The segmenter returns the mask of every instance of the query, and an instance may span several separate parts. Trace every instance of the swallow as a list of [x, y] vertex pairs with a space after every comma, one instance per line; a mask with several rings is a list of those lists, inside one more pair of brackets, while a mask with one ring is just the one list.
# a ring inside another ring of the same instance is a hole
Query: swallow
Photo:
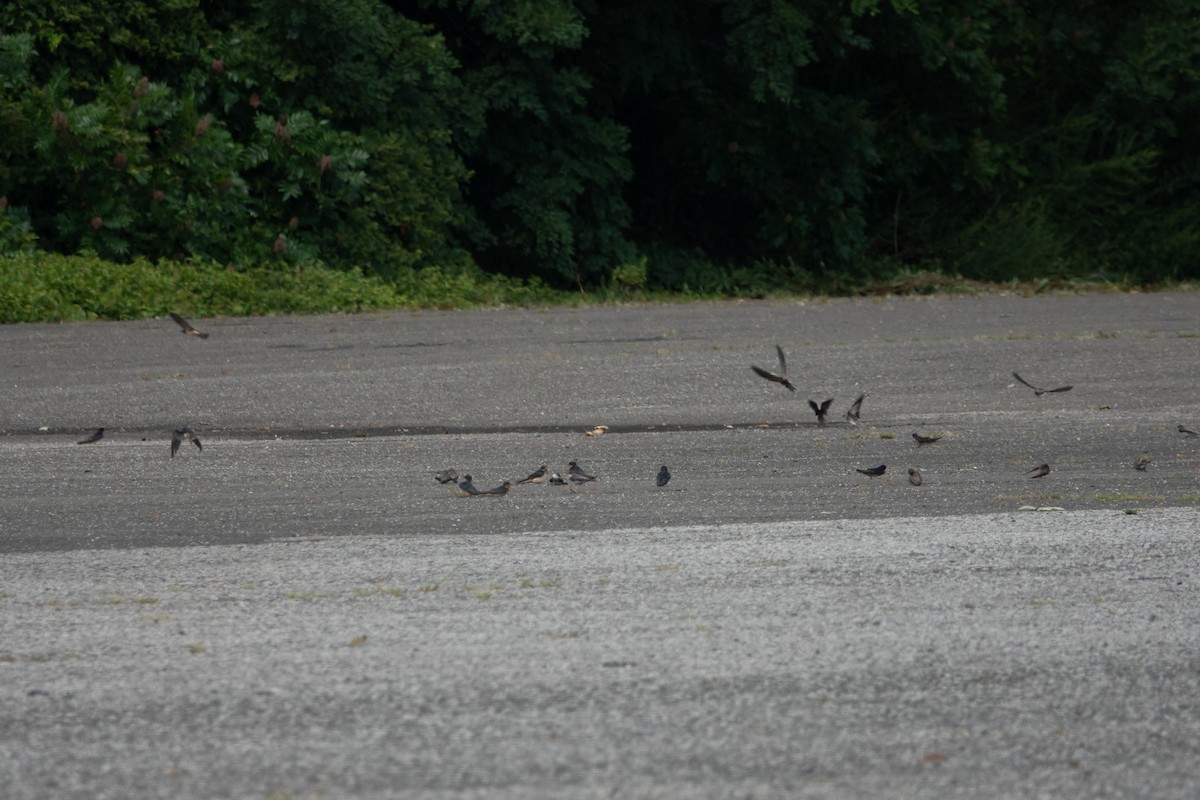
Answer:
[[1032, 469], [1027, 471], [1026, 474], [1031, 474], [1031, 479], [1044, 477], [1051, 471], [1048, 464], [1042, 464]]
[[667, 466], [663, 465], [657, 474], [656, 479], [656, 485], [660, 487], [665, 486], [671, 478], [671, 474]]
[[169, 311], [169, 315], [180, 327], [183, 334], [196, 336], [203, 339], [207, 339], [210, 334], [201, 332], [194, 328], [188, 320], [177, 314]]
[[596, 476], [587, 472], [575, 461], [571, 461], [569, 464], [568, 476], [571, 481], [579, 483], [596, 480]]
[[457, 490], [455, 493], [462, 497], [475, 495], [479, 495], [480, 491], [473, 485], [471, 474], [465, 474], [462, 481], [457, 484]]
[[1073, 389], [1072, 384], [1050, 389], [1046, 389], [1035, 386], [1022, 378], [1015, 370], [1012, 374], [1016, 380], [1033, 390], [1036, 396], [1040, 396], [1046, 393], [1064, 392]]
[[878, 477], [884, 475], [887, 466], [882, 464], [876, 467], [865, 469], [860, 469], [856, 468], [856, 471], [870, 477]]
[[531, 473], [525, 478], [518, 481], [518, 485], [527, 483], [538, 484], [545, 482], [548, 477], [547, 466], [542, 464], [538, 469]]
[[504, 481], [502, 485], [486, 491], [482, 493], [482, 495], [489, 496], [503, 496], [507, 494], [512, 485], [511, 481]]
[[909, 482], [915, 486], [921, 486], [923, 481], [923, 476], [919, 469], [915, 468], [909, 468], [908, 471]]
[[94, 432], [82, 440], [76, 441], [78, 445], [91, 444], [100, 441], [103, 436], [105, 428], [101, 427]]
[[567, 481], [557, 472], [555, 472], [550, 475], [548, 482], [552, 485], [567, 485]]
[[751, 369], [761, 377], [767, 380], [781, 384], [789, 390], [795, 392], [796, 390], [793, 384], [788, 380], [787, 373], [786, 360], [784, 352], [780, 346], [776, 345], [779, 365], [779, 374], [772, 373], [755, 365], [751, 365]]
[[939, 436], [924, 436], [914, 432], [912, 435], [914, 442], [919, 446], [928, 445], [938, 441], [943, 437]]
[[174, 457], [185, 439], [192, 441], [198, 449], [202, 451], [202, 445], [200, 440], [189, 427], [185, 426], [173, 431], [171, 443], [171, 457]]
[[815, 401], [809, 400], [808, 403], [816, 416], [819, 425], [825, 425], [827, 412], [833, 401], [833, 397], [824, 401], [818, 405]]
[[1147, 452], [1143, 452], [1137, 459], [1134, 464], [1135, 469], [1139, 471], [1145, 471], [1148, 465], [1152, 460], [1151, 454]]
[[1178, 432], [1189, 438], [1197, 437], [1199, 434], [1195, 431], [1181, 424], [1178, 427]]
[[866, 395], [861, 393], [845, 414], [846, 421], [852, 426], [857, 426], [860, 420], [861, 407]]
[[457, 471], [453, 468], [449, 468], [435, 475], [435, 479], [438, 483], [443, 484], [453, 483], [457, 481], [458, 475]]

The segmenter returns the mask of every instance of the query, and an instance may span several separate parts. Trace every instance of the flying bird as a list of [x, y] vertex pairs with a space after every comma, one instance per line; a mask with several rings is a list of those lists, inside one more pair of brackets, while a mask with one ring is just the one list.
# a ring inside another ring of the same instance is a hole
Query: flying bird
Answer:
[[512, 482], [505, 480], [502, 485], [486, 491], [482, 493], [482, 495], [489, 496], [503, 496], [507, 494], [512, 485]]
[[924, 436], [915, 432], [911, 435], [913, 439], [918, 446], [928, 445], [938, 441], [943, 437], [939, 436]]
[[435, 479], [438, 483], [443, 484], [453, 483], [457, 481], [458, 475], [457, 471], [451, 467], [435, 475]]
[[857, 426], [860, 420], [861, 407], [866, 395], [861, 393], [845, 414], [845, 418], [851, 426]]
[[886, 465], [881, 464], [881, 465], [872, 468], [862, 469], [856, 468], [856, 471], [870, 477], [878, 477], [883, 475], [886, 470]]
[[592, 481], [596, 480], [596, 476], [587, 472], [575, 461], [571, 461], [569, 464], [568, 476], [571, 481], [578, 483]]
[[786, 359], [784, 353], [780, 346], [776, 345], [779, 365], [779, 374], [772, 373], [755, 365], [751, 365], [751, 369], [761, 377], [767, 380], [781, 384], [792, 392], [796, 391], [795, 386], [789, 382], [787, 375]]
[[833, 397], [824, 401], [818, 405], [815, 401], [809, 400], [808, 404], [816, 416], [819, 425], [825, 425], [827, 413], [833, 401]]
[[90, 444], [100, 441], [103, 436], [105, 428], [101, 427], [94, 432], [81, 440], [77, 441], [77, 444], [81, 445]]
[[1016, 380], [1033, 390], [1036, 396], [1040, 396], [1046, 393], [1064, 392], [1072, 389], [1073, 385], [1067, 385], [1049, 389], [1042, 388], [1035, 386], [1024, 379], [1015, 371], [1011, 373]]
[[1178, 427], [1178, 432], [1189, 438], [1197, 437], [1199, 434], [1195, 431], [1181, 424]]
[[174, 458], [181, 445], [184, 440], [190, 440], [198, 449], [202, 451], [202, 445], [200, 440], [189, 427], [185, 426], [173, 431], [171, 443], [171, 457]]
[[1148, 452], [1143, 452], [1137, 459], [1134, 464], [1135, 469], [1139, 471], [1146, 471], [1148, 465], [1152, 460], [1152, 455]]
[[671, 478], [671, 474], [667, 466], [663, 465], [657, 474], [656, 479], [656, 485], [660, 487], [665, 486]]
[[177, 314], [170, 312], [169, 315], [180, 327], [183, 334], [196, 336], [203, 339], [207, 339], [210, 334], [201, 332], [194, 328], [188, 320]]
[[908, 471], [909, 482], [915, 486], [921, 486], [923, 481], [923, 476], [919, 469], [915, 468], [909, 468]]
[[1042, 464], [1027, 471], [1026, 474], [1030, 474], [1031, 479], [1044, 477], [1051, 471], [1048, 464]]
[[544, 482], [548, 479], [547, 465], [543, 465], [531, 473], [525, 478], [518, 481], [517, 484], [527, 484], [525, 483], [539, 484]]

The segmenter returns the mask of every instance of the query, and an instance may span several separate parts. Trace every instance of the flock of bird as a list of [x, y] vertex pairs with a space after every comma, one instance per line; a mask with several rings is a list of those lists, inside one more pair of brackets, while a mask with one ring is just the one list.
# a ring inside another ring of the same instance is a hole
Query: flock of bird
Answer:
[[[570, 461], [565, 480], [559, 472], [549, 472], [548, 465], [542, 465], [516, 483], [506, 480], [499, 486], [486, 490], [477, 489], [470, 474], [459, 475], [456, 469], [448, 468], [435, 475], [436, 482], [444, 485], [452, 484], [452, 492], [461, 497], [505, 496], [514, 485], [539, 484], [562, 485], [575, 492], [577, 485], [597, 480], [597, 476], [583, 468], [577, 461]], [[750, 369], [763, 379], [779, 384], [794, 393], [797, 389], [789, 380], [785, 353], [781, 346], [777, 345], [778, 373], [751, 364]], [[171, 459], [175, 457], [184, 441], [191, 441], [199, 452], [203, 450], [201, 440], [189, 426], [182, 426], [172, 431], [170, 450]], [[820, 402], [809, 399], [808, 403], [819, 425], [826, 426], [833, 397]], [[1014, 371], [1012, 375], [1019, 382], [1032, 390], [1036, 396], [1069, 391], [1074, 386], [1066, 385], [1053, 388], [1043, 388], [1030, 383]], [[198, 330], [185, 318], [173, 312], [168, 315], [180, 327], [182, 334], [207, 339], [209, 334]], [[845, 413], [844, 418], [853, 427], [860, 423], [862, 406], [866, 396], [864, 392], [858, 396]], [[887, 468], [884, 463], [874, 467], [856, 468], [857, 472], [872, 478], [884, 476]], [[929, 436], [913, 432], [912, 439], [919, 448], [942, 440], [942, 436]], [[1051, 472], [1049, 464], [1043, 463], [1025, 472], [1032, 479], [1043, 478]], [[76, 443], [80, 445], [95, 444], [103, 439], [105, 428], [101, 427]], [[657, 487], [664, 487], [671, 479], [670, 469], [664, 464], [655, 477]], [[1134, 463], [1135, 470], [1145, 471], [1152, 460], [1150, 453], [1142, 453]], [[909, 482], [915, 486], [923, 485], [923, 476], [918, 468], [912, 467], [908, 469]], [[1189, 438], [1200, 436], [1196, 431], [1180, 424], [1177, 431]], [[607, 430], [607, 426], [599, 426], [586, 434], [599, 435]]]

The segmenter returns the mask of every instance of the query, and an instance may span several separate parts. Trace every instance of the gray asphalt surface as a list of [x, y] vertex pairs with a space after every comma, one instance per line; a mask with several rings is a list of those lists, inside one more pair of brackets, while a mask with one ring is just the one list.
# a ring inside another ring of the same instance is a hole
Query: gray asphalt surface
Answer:
[[[1199, 793], [1200, 606], [1196, 599], [1200, 440], [1181, 437], [1177, 424], [1199, 425], [1200, 294], [716, 304], [543, 311], [440, 312], [192, 322], [212, 338], [182, 337], [170, 321], [0, 328], [0, 784], [11, 798], [670, 797], [1196, 797]], [[516, 487], [506, 498], [459, 499], [433, 481], [433, 472], [453, 465], [487, 488], [546, 463], [560, 472], [575, 458], [601, 476], [578, 492], [551, 486]], [[750, 373], [750, 362], [774, 370], [776, 341], [787, 350], [795, 395]], [[189, 423], [205, 444], [169, 458], [170, 429]], [[805, 400], [834, 397], [834, 424], [818, 428]], [[1013, 369], [1038, 384], [1076, 388], [1038, 398], [1010, 378]], [[858, 429], [840, 419], [858, 392], [868, 392]], [[889, 473], [871, 480], [853, 470], [882, 463]], [[1045, 461], [1052, 474], [1030, 481], [1023, 471]], [[665, 489], [653, 484], [662, 463], [676, 476]], [[1131, 466], [1143, 450], [1155, 457], [1144, 474]], [[945, 436], [918, 450], [911, 432]], [[922, 468], [924, 486], [908, 485], [907, 466]], [[102, 443], [73, 444], [103, 424]]]

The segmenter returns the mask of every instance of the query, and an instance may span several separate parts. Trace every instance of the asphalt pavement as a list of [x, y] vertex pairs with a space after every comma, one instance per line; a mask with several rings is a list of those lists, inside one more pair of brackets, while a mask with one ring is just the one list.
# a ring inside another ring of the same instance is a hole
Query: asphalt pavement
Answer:
[[[1200, 793], [1196, 584], [1200, 443], [1176, 427], [1199, 428], [1200, 298], [1197, 293], [634, 305], [583, 309], [397, 313], [191, 321], [210, 338], [183, 336], [172, 321], [0, 326], [0, 781], [10, 798], [671, 797], [1193, 797]], [[517, 486], [505, 497], [459, 498], [432, 476], [452, 466], [486, 489], [546, 465], [562, 474], [574, 459], [599, 476], [580, 486]], [[754, 375], [751, 364], [776, 371], [775, 344], [784, 348], [795, 393]], [[171, 430], [190, 425], [204, 445], [170, 454]], [[819, 425], [806, 401], [834, 398], [829, 425]], [[1039, 396], [1012, 378], [1014, 370], [1038, 386], [1074, 388]], [[849, 426], [842, 414], [864, 392], [860, 426]], [[654, 478], [665, 463], [674, 477], [660, 488]], [[103, 425], [100, 442], [74, 444]], [[913, 432], [943, 438], [918, 447]], [[856, 472], [886, 463], [881, 478]]]

